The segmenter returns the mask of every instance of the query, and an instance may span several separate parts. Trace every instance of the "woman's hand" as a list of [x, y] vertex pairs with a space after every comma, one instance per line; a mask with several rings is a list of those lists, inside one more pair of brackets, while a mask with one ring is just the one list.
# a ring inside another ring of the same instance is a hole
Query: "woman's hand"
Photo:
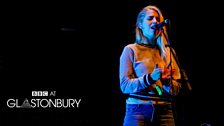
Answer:
[[165, 68], [163, 72], [162, 70], [162, 76], [161, 79], [163, 80], [172, 78], [171, 77], [171, 73], [175, 72], [175, 68], [174, 70], [173, 68], [171, 72], [171, 67], [170, 62], [167, 67], [166, 66], [166, 70]]
[[161, 78], [161, 75], [163, 74], [161, 74], [163, 70], [164, 69], [158, 68], [158, 64], [155, 64], [153, 71], [150, 75], [153, 80], [156, 81]]

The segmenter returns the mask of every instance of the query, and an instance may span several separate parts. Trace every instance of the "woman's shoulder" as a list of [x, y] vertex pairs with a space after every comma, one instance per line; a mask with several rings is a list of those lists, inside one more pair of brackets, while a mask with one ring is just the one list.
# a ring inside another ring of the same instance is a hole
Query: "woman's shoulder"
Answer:
[[125, 46], [126, 47], [131, 48], [135, 48], [136, 47], [136, 43], [131, 43]]

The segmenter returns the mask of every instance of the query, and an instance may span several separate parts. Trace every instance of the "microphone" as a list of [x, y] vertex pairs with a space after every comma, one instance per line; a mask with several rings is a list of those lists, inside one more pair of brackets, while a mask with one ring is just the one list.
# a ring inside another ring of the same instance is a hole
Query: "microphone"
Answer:
[[164, 21], [158, 24], [152, 26], [151, 28], [157, 30], [161, 29], [161, 28], [169, 23], [169, 21], [170, 20], [166, 19]]

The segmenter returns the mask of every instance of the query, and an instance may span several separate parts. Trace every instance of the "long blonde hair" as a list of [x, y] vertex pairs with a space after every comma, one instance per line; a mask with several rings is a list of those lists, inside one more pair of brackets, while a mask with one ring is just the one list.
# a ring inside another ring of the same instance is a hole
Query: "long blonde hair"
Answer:
[[[137, 17], [136, 27], [135, 31], [136, 35], [136, 40], [135, 42], [139, 44], [143, 44], [143, 38], [146, 36], [144, 36], [140, 27], [140, 25], [143, 21], [144, 17], [145, 17], [148, 10], [152, 10], [156, 11], [159, 15], [160, 17], [160, 21], [163, 21], [164, 19], [164, 18], [161, 11], [160, 10], [160, 9], [155, 6], [150, 5], [145, 7], [139, 12], [139, 13]], [[167, 52], [165, 48], [165, 46], [167, 43], [167, 41], [164, 35], [165, 34], [167, 37], [166, 27], [163, 27], [164, 33], [164, 34], [160, 34], [157, 38], [156, 42], [161, 54], [162, 59], [165, 60], [166, 60]]]

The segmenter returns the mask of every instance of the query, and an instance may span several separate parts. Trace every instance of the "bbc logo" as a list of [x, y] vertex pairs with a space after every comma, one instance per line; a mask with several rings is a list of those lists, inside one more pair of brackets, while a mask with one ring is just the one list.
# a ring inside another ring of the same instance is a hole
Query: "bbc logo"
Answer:
[[32, 91], [32, 96], [48, 96], [48, 91]]

